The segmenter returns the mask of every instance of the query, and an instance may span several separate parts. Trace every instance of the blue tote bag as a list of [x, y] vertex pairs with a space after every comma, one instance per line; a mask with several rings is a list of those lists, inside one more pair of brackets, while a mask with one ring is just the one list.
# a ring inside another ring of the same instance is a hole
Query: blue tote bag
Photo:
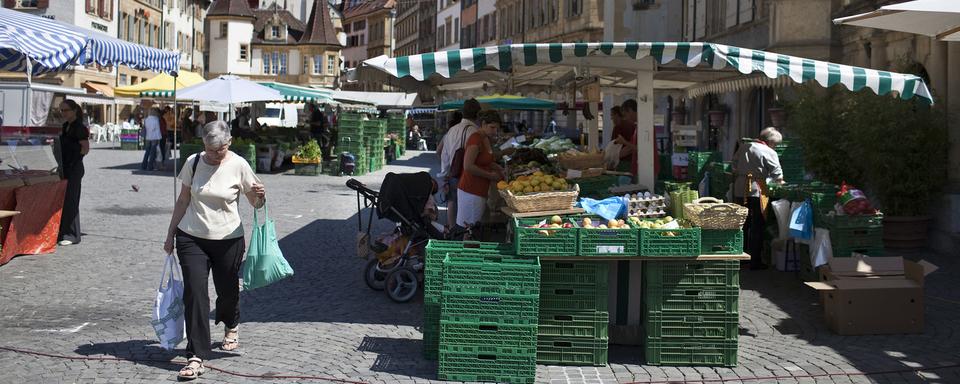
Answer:
[[279, 246], [274, 223], [269, 217], [266, 205], [264, 205], [264, 221], [260, 222], [257, 209], [254, 210], [254, 226], [252, 232], [247, 255], [243, 268], [243, 285], [245, 291], [266, 286], [293, 275], [293, 270], [283, 256]]

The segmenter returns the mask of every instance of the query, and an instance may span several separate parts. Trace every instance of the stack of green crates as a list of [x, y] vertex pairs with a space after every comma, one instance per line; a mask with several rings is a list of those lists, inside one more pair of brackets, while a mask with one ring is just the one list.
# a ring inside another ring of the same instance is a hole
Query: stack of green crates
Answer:
[[780, 164], [783, 171], [783, 176], [786, 181], [791, 182], [799, 182], [803, 180], [805, 175], [804, 160], [802, 150], [799, 145], [788, 140], [784, 140], [781, 144], [777, 145], [775, 149], [778, 155]]
[[405, 153], [406, 141], [406, 124], [405, 119], [402, 114], [391, 114], [387, 119], [387, 134], [396, 134], [399, 140], [397, 151], [398, 157], [403, 155]]
[[826, 215], [821, 221], [822, 227], [829, 230], [833, 257], [850, 257], [854, 252], [871, 256], [882, 256], [884, 252], [884, 246], [882, 237], [883, 229], [883, 214], [861, 215], [856, 216], [840, 215]]
[[813, 182], [800, 185], [800, 194], [802, 199], [809, 199], [814, 209], [814, 224], [818, 226], [818, 222], [824, 220], [824, 218], [829, 212], [834, 210], [837, 199], [836, 193], [840, 190], [837, 185], [819, 182]]
[[424, 276], [424, 315], [423, 332], [424, 348], [423, 352], [425, 359], [436, 360], [438, 356], [440, 321], [440, 304], [443, 280], [442, 275], [443, 267], [442, 262], [447, 255], [510, 254], [513, 250], [512, 246], [496, 243], [468, 242], [436, 240], [430, 240], [426, 248]]
[[451, 381], [533, 383], [536, 375], [538, 314], [541, 270], [538, 258], [523, 258], [505, 254], [457, 254], [448, 253], [443, 262], [438, 379]]
[[652, 365], [710, 366], [735, 366], [737, 362], [738, 339], [739, 261], [655, 261], [645, 262], [643, 296], [646, 363]]
[[696, 185], [703, 179], [704, 173], [708, 170], [707, 165], [711, 163], [722, 161], [722, 154], [719, 152], [697, 152], [688, 152], [688, 160], [687, 175]]
[[367, 147], [363, 140], [363, 136], [357, 137], [341, 135], [338, 140], [337, 147], [337, 151], [340, 153], [347, 152], [353, 155], [355, 159], [355, 166], [354, 175], [363, 175], [367, 173]]
[[374, 172], [382, 169], [385, 164], [385, 155], [383, 141], [386, 134], [386, 120], [372, 119], [363, 121], [363, 125], [364, 133], [363, 132], [364, 142], [367, 147], [366, 165], [369, 172]]
[[710, 174], [709, 185], [710, 196], [718, 199], [725, 200], [734, 180], [732, 173], [732, 162], [713, 162], [707, 166], [707, 170]]
[[543, 364], [558, 365], [603, 366], [607, 364], [608, 352], [608, 324], [609, 316], [607, 299], [609, 270], [608, 263], [603, 261], [590, 262], [543, 261], [541, 272], [541, 295], [539, 317], [539, 333], [537, 341], [537, 362]]

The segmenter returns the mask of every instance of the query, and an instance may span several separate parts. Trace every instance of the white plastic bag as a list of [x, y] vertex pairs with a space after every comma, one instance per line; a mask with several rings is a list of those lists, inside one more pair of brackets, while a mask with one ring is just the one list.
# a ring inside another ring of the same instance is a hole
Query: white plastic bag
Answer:
[[162, 348], [172, 350], [185, 339], [185, 327], [183, 293], [183, 279], [181, 270], [174, 255], [168, 254], [162, 272], [160, 285], [158, 289], [151, 322]]
[[832, 250], [832, 245], [829, 230], [822, 228], [814, 228], [815, 233], [813, 243], [810, 247], [810, 257], [812, 265], [816, 267], [827, 264], [833, 257]]
[[789, 224], [791, 213], [791, 205], [789, 201], [784, 199], [780, 199], [772, 202], [770, 204], [773, 208], [776, 218], [778, 226], [778, 235], [777, 239], [786, 240], [789, 236]]
[[606, 146], [603, 151], [605, 165], [607, 169], [615, 169], [618, 167], [620, 159], [620, 152], [622, 148], [622, 145], [610, 141]]

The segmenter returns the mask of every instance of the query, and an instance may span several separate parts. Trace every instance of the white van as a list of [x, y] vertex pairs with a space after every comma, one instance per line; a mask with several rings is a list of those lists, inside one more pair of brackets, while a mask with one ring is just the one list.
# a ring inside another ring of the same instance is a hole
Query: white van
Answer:
[[303, 104], [283, 103], [266, 103], [263, 115], [257, 118], [257, 122], [262, 126], [275, 127], [296, 128], [299, 120], [299, 109], [303, 109]]

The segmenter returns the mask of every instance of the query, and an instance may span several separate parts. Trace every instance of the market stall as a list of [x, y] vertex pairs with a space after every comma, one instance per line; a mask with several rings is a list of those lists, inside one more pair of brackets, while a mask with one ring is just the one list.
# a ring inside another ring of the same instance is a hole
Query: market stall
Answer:
[[[32, 75], [62, 70], [73, 65], [128, 66], [133, 68], [175, 73], [178, 69], [179, 53], [159, 50], [123, 41], [101, 34], [21, 12], [0, 8], [0, 32], [4, 37], [0, 43], [0, 70], [26, 73], [28, 82], [32, 82]], [[6, 210], [17, 210], [23, 213], [0, 221], [3, 228], [0, 264], [4, 264], [16, 255], [49, 253], [55, 250], [66, 183], [58, 176], [59, 143], [54, 139], [54, 146], [41, 145], [21, 146], [21, 140], [8, 141], [2, 153], [4, 163], [14, 168], [4, 172], [0, 179], [0, 205]], [[28, 118], [34, 116], [32, 103], [23, 103], [26, 107], [23, 116], [24, 126], [30, 126]], [[25, 100], [34, 100], [33, 87], [27, 87]]]
[[[733, 366], [737, 364], [739, 261], [744, 259], [742, 225], [747, 215], [743, 206], [700, 198], [697, 189], [678, 181], [657, 185], [652, 151], [637, 151], [639, 170], [635, 184], [604, 189], [609, 198], [580, 200], [580, 187], [565, 177], [562, 161], [531, 165], [527, 172], [498, 184], [499, 193], [506, 200], [511, 218], [507, 245], [431, 241], [426, 250], [424, 338], [426, 356], [439, 358], [439, 378], [451, 380], [533, 382], [536, 363], [604, 366], [608, 342], [644, 345], [647, 365], [710, 365]], [[627, 88], [636, 91], [638, 106], [638, 148], [653, 147], [653, 89], [686, 90], [755, 73], [800, 83], [814, 81], [826, 87], [838, 84], [855, 91], [867, 88], [880, 95], [896, 92], [903, 99], [916, 98], [933, 102], [925, 83], [917, 76], [855, 67], [711, 43], [630, 43], [579, 43], [519, 44], [430, 53], [398, 58], [377, 57], [364, 62], [394, 76], [448, 86], [462, 74], [471, 82], [487, 79], [498, 90], [521, 86], [559, 90], [597, 85], [604, 92]], [[717, 175], [717, 194], [729, 169], [721, 162], [705, 161], [693, 169], [701, 174], [708, 163]], [[595, 120], [589, 122], [590, 142], [580, 151], [589, 155], [600, 149]], [[598, 96], [589, 97], [590, 110], [597, 111]], [[485, 76], [502, 71], [508, 76]], [[477, 328], [478, 322], [495, 325]]]

